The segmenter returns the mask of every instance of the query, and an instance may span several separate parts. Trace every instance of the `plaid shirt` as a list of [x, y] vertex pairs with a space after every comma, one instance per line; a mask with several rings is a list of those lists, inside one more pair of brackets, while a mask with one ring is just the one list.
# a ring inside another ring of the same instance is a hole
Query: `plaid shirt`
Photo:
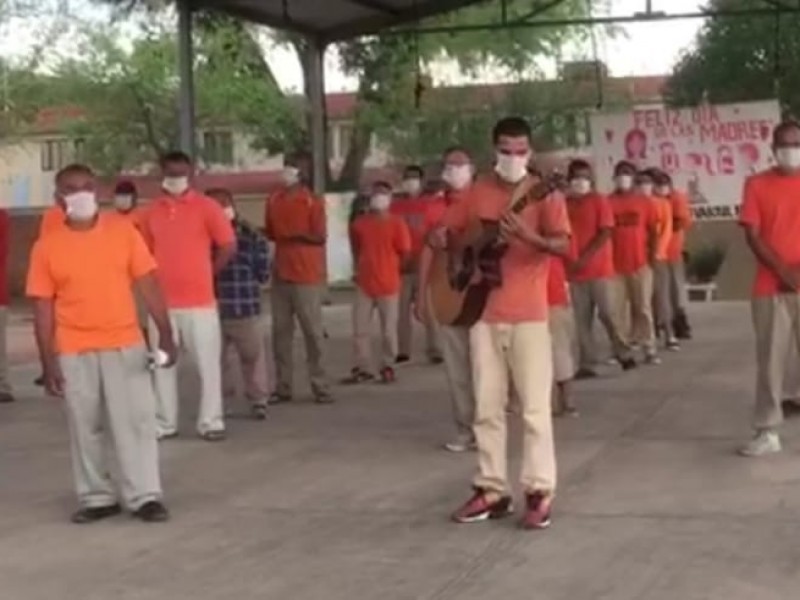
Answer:
[[235, 220], [233, 224], [237, 240], [237, 250], [235, 256], [215, 278], [215, 287], [220, 317], [224, 319], [235, 319], [256, 316], [261, 313], [261, 286], [269, 279], [269, 252], [266, 238], [243, 221]]

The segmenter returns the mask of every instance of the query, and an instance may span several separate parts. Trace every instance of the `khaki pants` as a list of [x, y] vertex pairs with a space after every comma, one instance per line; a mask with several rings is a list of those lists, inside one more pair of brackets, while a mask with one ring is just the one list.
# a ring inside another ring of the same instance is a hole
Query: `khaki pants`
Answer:
[[[412, 317], [413, 307], [418, 289], [418, 277], [416, 273], [402, 275], [402, 286], [400, 296], [398, 326], [398, 353], [407, 356], [411, 356], [413, 333], [413, 321]], [[429, 359], [439, 359], [442, 355], [440, 333], [440, 326], [430, 313], [424, 324], [426, 339], [426, 354]]]
[[259, 315], [245, 318], [221, 320], [222, 344], [222, 373], [223, 389], [227, 394], [233, 387], [232, 375], [235, 367], [231, 351], [235, 351], [239, 358], [245, 395], [251, 405], [262, 406], [266, 405], [269, 395], [265, 345], [266, 338], [263, 321]]
[[474, 430], [478, 447], [479, 473], [475, 480], [475, 487], [504, 494], [509, 492], [507, 472], [507, 407], [511, 383], [518, 393], [524, 426], [521, 483], [526, 492], [554, 493], [556, 485], [556, 468], [552, 425], [551, 396], [553, 377], [552, 348], [547, 322], [528, 322], [513, 324], [493, 324], [479, 322], [470, 331], [470, 342], [476, 403]]
[[580, 367], [584, 369], [593, 369], [598, 363], [594, 333], [594, 321], [595, 311], [609, 338], [615, 356], [619, 359], [626, 359], [630, 357], [630, 349], [622, 338], [617, 323], [614, 318], [614, 283], [612, 279], [595, 279], [587, 281], [570, 283], [570, 286], [579, 346], [579, 357]]
[[576, 335], [575, 321], [571, 306], [550, 306], [549, 311], [549, 329], [552, 342], [554, 382], [562, 383], [572, 380], [576, 374], [575, 357]]
[[445, 370], [447, 375], [454, 419], [456, 426], [459, 441], [469, 443], [474, 440], [473, 426], [475, 414], [475, 400], [472, 381], [471, 355], [469, 337], [469, 329], [464, 327], [441, 326], [441, 338]]
[[787, 361], [792, 346], [797, 350], [800, 345], [800, 294], [780, 294], [775, 296], [754, 298], [752, 302], [752, 312], [756, 341], [757, 378], [756, 385], [756, 401], [753, 425], [755, 429], [759, 430], [776, 428], [784, 419], [781, 405]]
[[147, 502], [160, 499], [162, 495], [159, 472], [155, 414], [155, 399], [147, 362], [147, 353], [144, 345], [129, 348], [64, 355], [59, 358], [65, 382], [65, 404], [69, 427], [74, 481], [80, 504], [84, 507], [104, 507], [118, 502], [105, 459], [105, 432], [110, 431], [116, 453], [120, 477], [119, 486], [125, 505], [134, 511]]
[[299, 323], [305, 344], [307, 365], [313, 393], [317, 396], [327, 396], [329, 392], [329, 385], [323, 365], [324, 331], [322, 312], [322, 297], [324, 289], [322, 285], [308, 285], [285, 282], [275, 278], [271, 290], [273, 349], [276, 371], [276, 393], [281, 396], [291, 397], [293, 393], [293, 349], [295, 325], [295, 318]]
[[368, 372], [372, 369], [371, 359], [372, 355], [370, 331], [373, 311], [377, 310], [380, 324], [381, 340], [381, 353], [380, 368], [392, 366], [398, 353], [397, 327], [399, 299], [398, 295], [374, 298], [368, 296], [359, 289], [356, 294], [353, 309], [353, 322], [354, 356], [355, 366], [364, 371]]
[[[169, 315], [175, 337], [180, 349], [185, 350], [198, 372], [201, 385], [201, 395], [196, 428], [201, 435], [211, 431], [222, 431], [225, 427], [224, 423], [220, 358], [221, 354], [221, 334], [219, 317], [216, 307], [169, 309]], [[170, 368], [158, 368], [153, 371], [157, 401], [157, 427], [160, 435], [169, 435], [178, 431], [179, 409], [179, 397], [177, 365]], [[158, 344], [158, 332], [151, 318], [150, 325], [149, 338], [154, 346]]]
[[657, 332], [663, 332], [668, 340], [674, 339], [673, 322], [674, 315], [672, 306], [670, 265], [665, 261], [656, 261], [653, 266], [653, 306], [655, 318], [655, 326]]
[[640, 344], [648, 354], [655, 353], [656, 346], [652, 310], [653, 282], [652, 270], [649, 266], [645, 266], [635, 273], [630, 275], [621, 275], [617, 277], [615, 305], [616, 320], [622, 339], [629, 345]]
[[10, 384], [9, 379], [7, 347], [8, 323], [8, 306], [0, 306], [0, 393], [10, 394], [12, 390]]

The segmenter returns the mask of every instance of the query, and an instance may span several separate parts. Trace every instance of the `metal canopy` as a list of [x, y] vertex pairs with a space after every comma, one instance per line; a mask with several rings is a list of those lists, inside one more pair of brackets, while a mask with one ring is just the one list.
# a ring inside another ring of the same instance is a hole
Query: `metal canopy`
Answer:
[[413, 23], [419, 20], [445, 13], [486, 0], [190, 0], [191, 8], [216, 10], [239, 18], [276, 28], [294, 31], [316, 39], [323, 44], [373, 33], [394, 26]]

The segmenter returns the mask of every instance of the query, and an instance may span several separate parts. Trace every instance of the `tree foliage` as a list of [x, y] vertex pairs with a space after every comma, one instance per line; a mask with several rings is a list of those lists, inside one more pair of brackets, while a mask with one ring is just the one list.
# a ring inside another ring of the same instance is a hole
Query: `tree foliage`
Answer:
[[[778, 97], [784, 108], [795, 115], [800, 114], [800, 38], [796, 34], [800, 26], [800, 14], [777, 15], [773, 17], [721, 18], [707, 21], [698, 35], [696, 46], [684, 54], [674, 70], [667, 87], [668, 102], [677, 105], [691, 105], [706, 100], [713, 103], [761, 100]], [[726, 9], [765, 8], [774, 7], [775, 3], [758, 0], [711, 0], [711, 8]]]

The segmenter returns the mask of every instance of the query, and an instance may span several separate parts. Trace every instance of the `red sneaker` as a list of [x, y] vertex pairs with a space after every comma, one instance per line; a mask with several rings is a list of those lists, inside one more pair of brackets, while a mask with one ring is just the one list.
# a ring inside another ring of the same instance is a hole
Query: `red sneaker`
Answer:
[[472, 498], [452, 515], [452, 519], [457, 523], [464, 524], [504, 518], [512, 514], [513, 512], [512, 500], [510, 496], [503, 496], [493, 502], [488, 501], [485, 490], [476, 489]]
[[396, 382], [396, 376], [395, 372], [393, 368], [387, 366], [382, 369], [380, 373], [382, 383], [386, 384], [390, 384]]
[[526, 509], [521, 524], [524, 529], [545, 529], [549, 527], [551, 523], [552, 496], [540, 492], [536, 492], [532, 494], [526, 494]]

